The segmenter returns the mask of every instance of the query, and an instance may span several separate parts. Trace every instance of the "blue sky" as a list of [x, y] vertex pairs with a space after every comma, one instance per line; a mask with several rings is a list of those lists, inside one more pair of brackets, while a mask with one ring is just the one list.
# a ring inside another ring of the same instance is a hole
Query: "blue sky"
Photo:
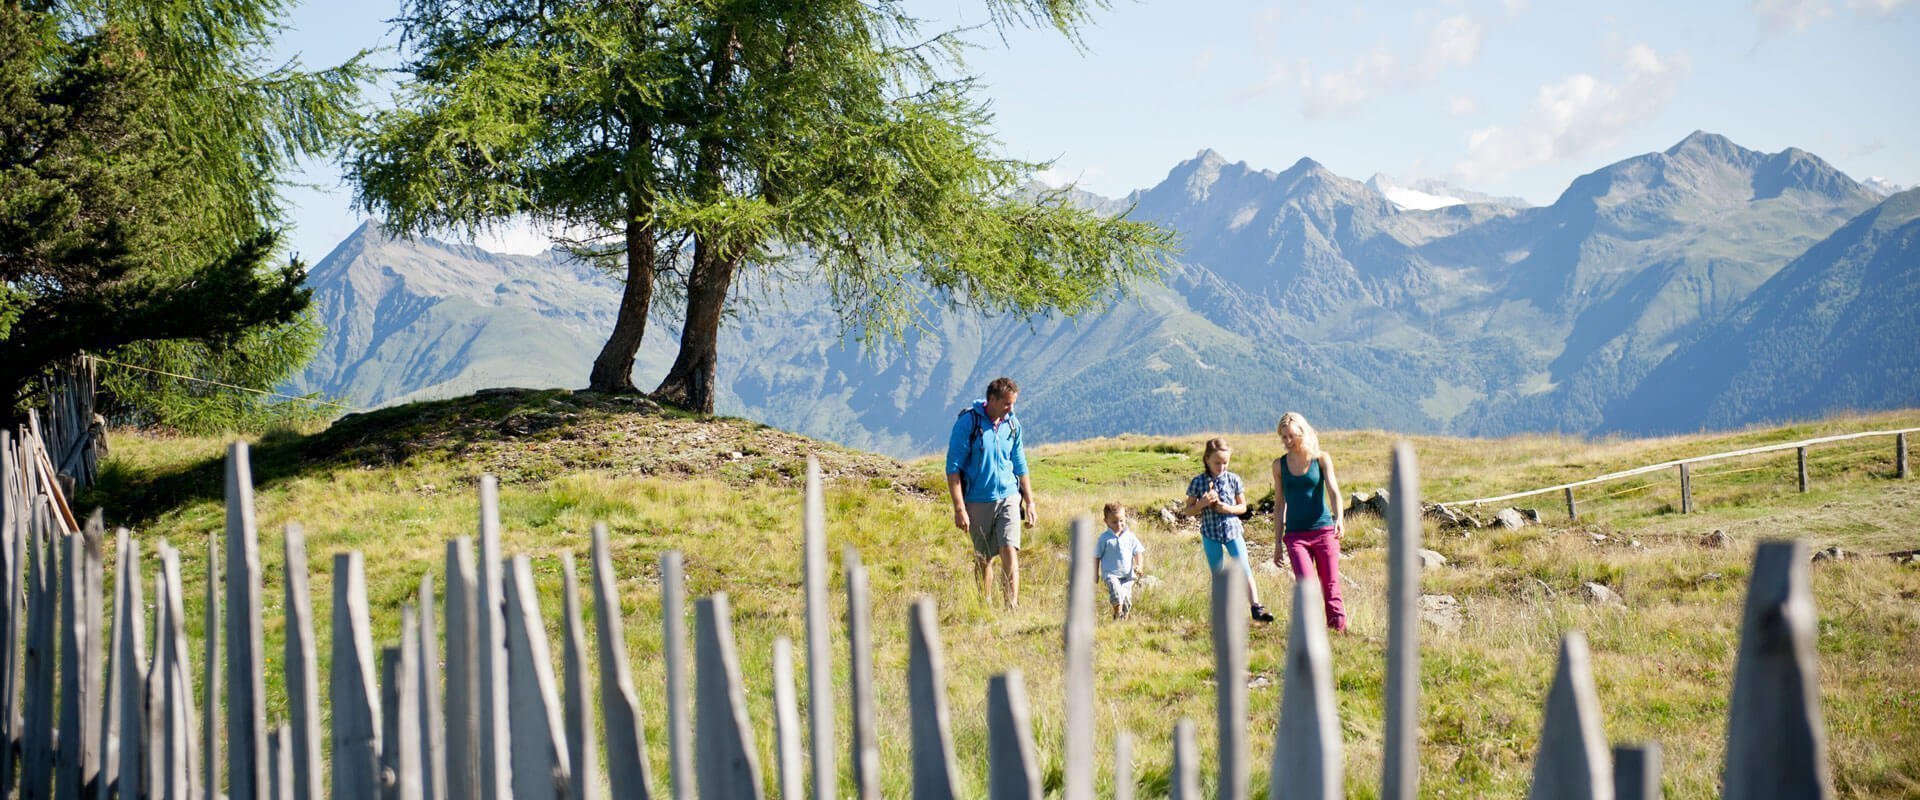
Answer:
[[[1084, 30], [1079, 47], [1051, 30], [981, 33], [966, 62], [994, 106], [997, 136], [1011, 156], [1056, 162], [1046, 177], [1114, 197], [1158, 183], [1173, 166], [1207, 147], [1257, 168], [1281, 169], [1306, 156], [1356, 180], [1381, 172], [1404, 178], [1438, 177], [1473, 190], [1550, 203], [1574, 177], [1629, 156], [1667, 148], [1696, 128], [1720, 133], [1749, 148], [1772, 152], [1791, 146], [1812, 151], [1857, 179], [1878, 176], [1909, 188], [1920, 182], [1920, 0], [1754, 0], [1750, 2], [1614, 2], [1566, 6], [1530, 0], [1448, 0], [1404, 3], [1167, 1], [1116, 2]], [[398, 38], [385, 21], [398, 14], [398, 0], [310, 1], [296, 7], [279, 49], [312, 65], [335, 63], [361, 47], [392, 47]], [[323, 256], [361, 221], [332, 166], [314, 163], [302, 179], [315, 187], [291, 190], [292, 245], [311, 262]], [[985, 22], [979, 0], [914, 0], [910, 5], [931, 29]], [[542, 249], [538, 234], [515, 229], [482, 239], [482, 246], [519, 251]]]

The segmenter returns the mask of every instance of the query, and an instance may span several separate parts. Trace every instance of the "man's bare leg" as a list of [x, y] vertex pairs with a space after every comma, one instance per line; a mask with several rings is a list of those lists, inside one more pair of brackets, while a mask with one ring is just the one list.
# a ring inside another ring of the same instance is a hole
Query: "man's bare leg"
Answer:
[[1008, 608], [1013, 609], [1018, 607], [1019, 587], [1018, 549], [1010, 546], [1002, 546], [1000, 553], [1000, 559], [1003, 563], [1002, 576]]

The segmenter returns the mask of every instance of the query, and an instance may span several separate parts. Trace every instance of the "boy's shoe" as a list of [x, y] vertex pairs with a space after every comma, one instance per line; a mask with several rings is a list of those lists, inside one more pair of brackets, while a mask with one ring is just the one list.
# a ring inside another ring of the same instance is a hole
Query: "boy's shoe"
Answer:
[[1261, 604], [1252, 604], [1250, 611], [1253, 620], [1264, 623], [1270, 623], [1274, 621], [1275, 617]]
[[1131, 602], [1121, 603], [1119, 617], [1122, 619], [1129, 618], [1131, 611]]

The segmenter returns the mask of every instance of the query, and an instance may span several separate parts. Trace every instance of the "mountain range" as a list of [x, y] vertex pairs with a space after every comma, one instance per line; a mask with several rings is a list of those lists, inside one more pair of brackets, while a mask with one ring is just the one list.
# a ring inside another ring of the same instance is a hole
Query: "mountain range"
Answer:
[[[951, 416], [998, 374], [1022, 382], [1020, 413], [1037, 440], [1068, 440], [1123, 433], [1266, 430], [1284, 410], [1299, 410], [1323, 425], [1459, 433], [1662, 431], [1732, 426], [1830, 410], [1911, 405], [1920, 395], [1920, 323], [1912, 309], [1920, 278], [1912, 190], [1884, 197], [1806, 151], [1754, 152], [1716, 134], [1696, 132], [1664, 151], [1629, 158], [1578, 177], [1551, 205], [1533, 207], [1432, 183], [1347, 179], [1306, 158], [1278, 172], [1232, 162], [1208, 149], [1175, 166], [1159, 184], [1118, 199], [1075, 193], [1075, 202], [1167, 226], [1181, 241], [1164, 279], [1073, 320], [985, 318], [929, 302], [924, 329], [868, 349], [844, 339], [823, 292], [801, 280], [749, 272], [721, 342], [721, 412], [896, 456], [939, 449]], [[618, 289], [611, 279], [559, 255], [507, 256], [428, 239], [398, 240], [367, 224], [316, 265], [307, 278], [329, 336], [294, 388], [336, 395], [363, 406], [459, 394], [494, 385], [580, 386], [610, 324]], [[678, 322], [663, 313], [650, 323], [635, 382], [650, 387], [671, 362]]]

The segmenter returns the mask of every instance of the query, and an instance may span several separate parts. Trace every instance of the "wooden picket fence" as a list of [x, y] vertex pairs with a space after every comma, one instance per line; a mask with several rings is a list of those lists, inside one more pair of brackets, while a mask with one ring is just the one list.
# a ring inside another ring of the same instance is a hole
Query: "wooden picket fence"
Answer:
[[[112, 541], [116, 580], [112, 605], [102, 603], [107, 538], [98, 513], [75, 530], [59, 519], [32, 431], [0, 436], [0, 616], [0, 730], [9, 749], [0, 772], [0, 797], [43, 798], [233, 798], [440, 800], [444, 798], [763, 798], [879, 798], [881, 763], [875, 738], [871, 615], [865, 570], [850, 548], [844, 563], [851, 682], [851, 788], [838, 781], [824, 504], [818, 465], [809, 460], [803, 513], [808, 705], [803, 736], [791, 641], [774, 642], [775, 765], [761, 764], [725, 592], [694, 601], [692, 661], [688, 662], [681, 557], [667, 552], [661, 562], [669, 776], [651, 775], [605, 527], [593, 530], [590, 597], [596, 614], [597, 682], [590, 675], [573, 557], [565, 557], [561, 670], [557, 676], [528, 556], [503, 556], [496, 482], [479, 480], [478, 537], [448, 542], [443, 594], [436, 599], [430, 575], [402, 611], [400, 641], [376, 650], [360, 553], [334, 553], [329, 730], [324, 731], [305, 538], [297, 524], [285, 529], [284, 652], [288, 718], [269, 725], [265, 704], [261, 566], [246, 445], [233, 444], [226, 463], [225, 579], [208, 581], [206, 697], [226, 697], [224, 722], [195, 703], [184, 618], [180, 550], [156, 542], [157, 574], [142, 566], [147, 549], [121, 529]], [[1725, 798], [1830, 797], [1815, 661], [1815, 620], [1802, 544], [1761, 544], [1753, 568], [1729, 709]], [[1248, 699], [1246, 577], [1231, 567], [1214, 576], [1211, 607], [1218, 715], [1218, 797], [1249, 798], [1248, 716], [1278, 713], [1268, 798], [1345, 797], [1343, 749], [1318, 586], [1297, 581], [1279, 708], [1252, 708]], [[1650, 798], [1660, 793], [1658, 747], [1608, 750], [1584, 639], [1568, 633], [1545, 705], [1531, 798]], [[1379, 797], [1408, 800], [1418, 789], [1420, 505], [1413, 453], [1405, 443], [1395, 448], [1391, 487], [1384, 758]], [[1091, 800], [1095, 791], [1095, 526], [1085, 517], [1073, 523], [1064, 636], [1063, 798]], [[960, 794], [943, 652], [931, 599], [908, 607], [912, 796], [945, 800]], [[1024, 676], [1011, 670], [988, 681], [988, 797], [1037, 800], [1043, 792]], [[1192, 722], [1175, 724], [1171, 796], [1198, 799], [1201, 782]], [[1114, 796], [1133, 798], [1132, 736], [1116, 734]], [[144, 609], [150, 582], [155, 613], [150, 630]]]

